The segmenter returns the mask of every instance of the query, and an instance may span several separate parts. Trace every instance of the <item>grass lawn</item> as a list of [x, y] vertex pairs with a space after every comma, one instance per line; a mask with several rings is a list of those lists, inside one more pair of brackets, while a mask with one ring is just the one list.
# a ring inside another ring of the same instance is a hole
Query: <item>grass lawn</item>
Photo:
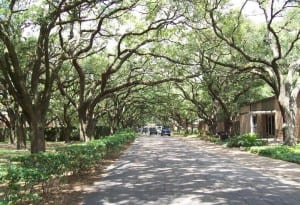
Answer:
[[250, 152], [255, 153], [259, 155], [273, 158], [296, 163], [300, 164], [300, 144], [299, 144], [295, 146], [285, 146], [281, 145], [275, 146], [263, 146], [251, 147], [249, 150]]
[[7, 163], [10, 158], [26, 154], [26, 153], [30, 153], [29, 151], [24, 149], [20, 150], [16, 150], [16, 145], [14, 145], [6, 143], [0, 143], [0, 166]]

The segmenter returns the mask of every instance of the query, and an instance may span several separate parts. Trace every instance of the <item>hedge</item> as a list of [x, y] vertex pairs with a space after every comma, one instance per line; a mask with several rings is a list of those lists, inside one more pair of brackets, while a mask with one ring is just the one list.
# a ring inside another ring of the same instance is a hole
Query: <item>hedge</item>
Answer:
[[[105, 137], [100, 139], [84, 143], [68, 145], [68, 146], [57, 148], [55, 151], [42, 153], [24, 155], [12, 158], [0, 177], [0, 181], [7, 184], [7, 188], [5, 191], [4, 199], [0, 200], [0, 204], [20, 204], [36, 202], [40, 199], [40, 194], [47, 194], [52, 186], [55, 180], [64, 176], [73, 174], [77, 174], [88, 170], [105, 158], [109, 154], [120, 151], [123, 145], [134, 141], [136, 134], [132, 132], [121, 132], [114, 135]], [[42, 193], [39, 193], [35, 190], [38, 186]]]

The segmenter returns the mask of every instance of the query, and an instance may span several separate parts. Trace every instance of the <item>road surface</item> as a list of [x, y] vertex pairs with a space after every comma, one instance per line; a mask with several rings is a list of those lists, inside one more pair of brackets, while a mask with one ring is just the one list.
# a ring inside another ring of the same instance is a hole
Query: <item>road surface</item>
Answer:
[[[292, 174], [299, 176], [300, 166], [293, 164], [277, 160], [273, 160], [238, 151], [233, 151], [202, 142], [198, 140], [183, 140], [175, 137], [159, 136], [142, 136], [135, 141], [132, 145], [114, 164], [107, 168], [106, 172], [101, 181], [95, 182], [93, 186], [88, 189], [89, 194], [86, 196], [81, 204], [94, 205], [214, 205], [228, 204], [245, 205], [300, 205], [300, 182], [297, 177], [293, 180]], [[289, 177], [285, 177], [284, 174], [289, 174]]]

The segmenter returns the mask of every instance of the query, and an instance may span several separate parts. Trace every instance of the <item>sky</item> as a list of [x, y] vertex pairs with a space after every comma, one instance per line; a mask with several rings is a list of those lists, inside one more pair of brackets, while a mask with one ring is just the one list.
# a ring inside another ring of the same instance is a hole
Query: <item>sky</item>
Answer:
[[[243, 10], [244, 15], [251, 19], [253, 22], [260, 23], [264, 22], [264, 18], [262, 10], [261, 10], [256, 2], [252, 1], [248, 1], [245, 7], [244, 8], [244, 12]], [[231, 4], [233, 5], [233, 8], [241, 8], [242, 4], [246, 1], [244, 0], [231, 0]]]

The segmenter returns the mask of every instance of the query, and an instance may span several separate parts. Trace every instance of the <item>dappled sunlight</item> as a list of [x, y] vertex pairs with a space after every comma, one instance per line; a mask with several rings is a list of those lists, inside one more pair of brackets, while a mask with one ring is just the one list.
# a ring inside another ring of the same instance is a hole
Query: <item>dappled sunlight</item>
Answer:
[[225, 157], [228, 159], [234, 160], [235, 163], [252, 170], [259, 171], [265, 175], [274, 177], [279, 180], [285, 183], [295, 184], [295, 181], [300, 183], [300, 165], [293, 163], [288, 162], [284, 162], [280, 160], [273, 159], [266, 157], [258, 156], [254, 154], [236, 149], [230, 149], [220, 146], [212, 145], [211, 143], [198, 140], [188, 141], [190, 140], [184, 140], [201, 150], [205, 150], [205, 152], [215, 153], [219, 157]]
[[[225, 204], [236, 204], [240, 205], [245, 204], [299, 204], [300, 198], [299, 194], [300, 190], [300, 184], [296, 182], [285, 181], [270, 177], [261, 170], [257, 169], [253, 169], [247, 165], [242, 164], [239, 159], [243, 154], [232, 153], [223, 155], [220, 148], [214, 148], [210, 145], [206, 150], [204, 146], [189, 146], [189, 144], [175, 138], [171, 138], [155, 136], [149, 137], [145, 136], [138, 139], [115, 164], [108, 168], [104, 178], [99, 182], [95, 182], [93, 187], [84, 190], [88, 195], [81, 204], [100, 204], [107, 205], [112, 204], [116, 205], [129, 204], [162, 205], [166, 204], [175, 205], [199, 205], [208, 204], [212, 205]], [[281, 168], [285, 170], [286, 166], [277, 166], [276, 170]], [[273, 168], [265, 171], [273, 172]]]

